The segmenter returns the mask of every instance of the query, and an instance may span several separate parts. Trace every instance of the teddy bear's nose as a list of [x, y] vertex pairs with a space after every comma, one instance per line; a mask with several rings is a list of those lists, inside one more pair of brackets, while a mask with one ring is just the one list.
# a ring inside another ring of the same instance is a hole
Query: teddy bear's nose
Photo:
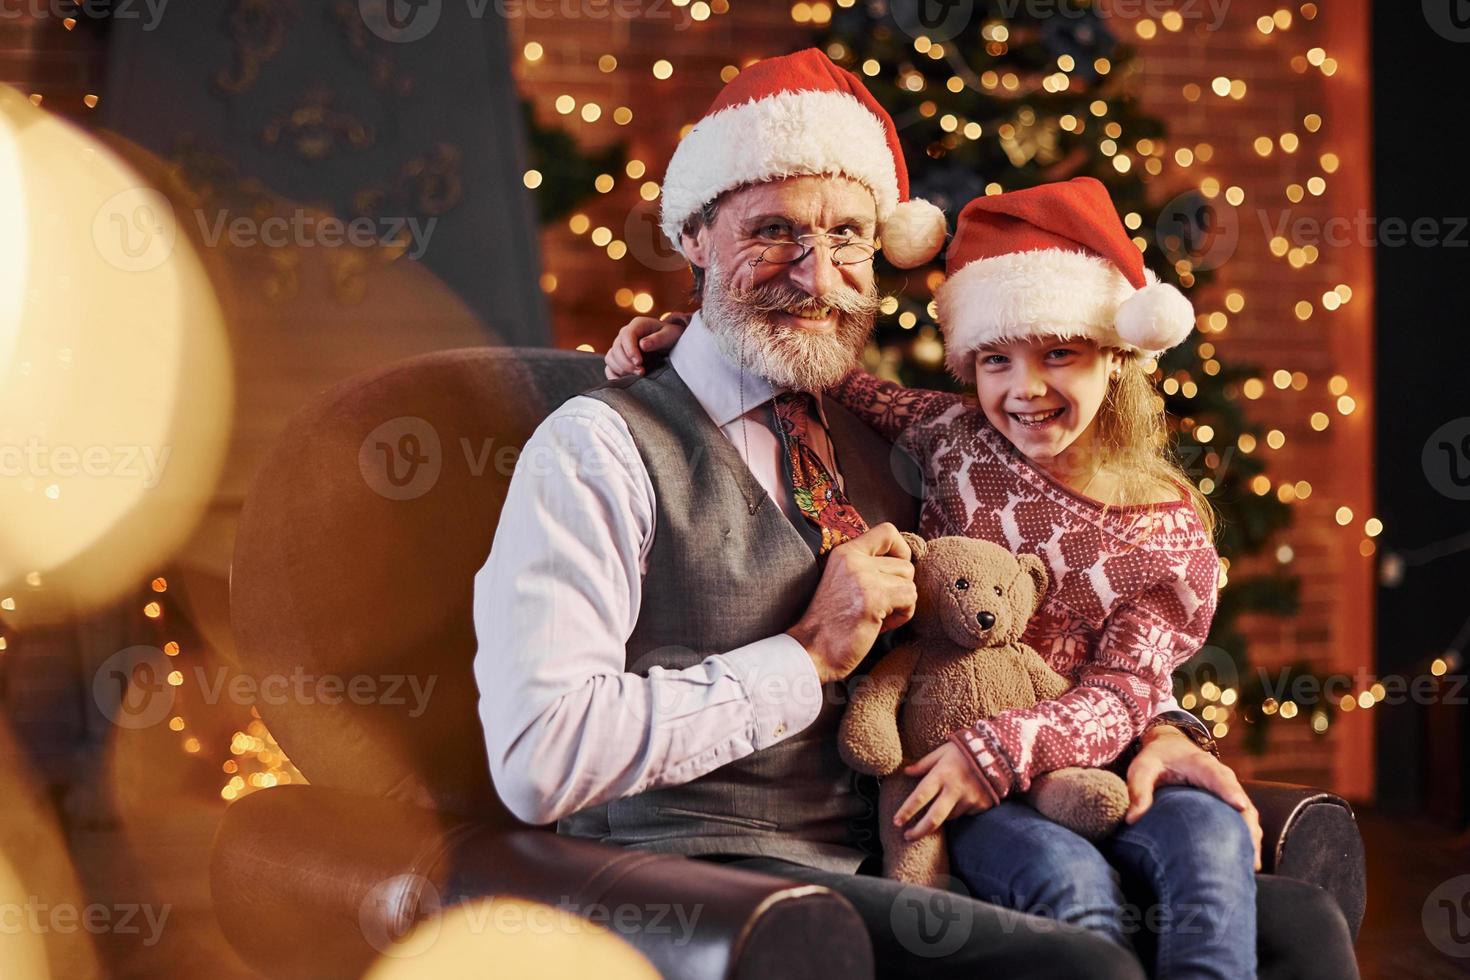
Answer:
[[986, 611], [982, 611], [976, 614], [977, 622], [981, 625], [982, 629], [988, 630], [995, 624], [996, 618], [994, 614]]

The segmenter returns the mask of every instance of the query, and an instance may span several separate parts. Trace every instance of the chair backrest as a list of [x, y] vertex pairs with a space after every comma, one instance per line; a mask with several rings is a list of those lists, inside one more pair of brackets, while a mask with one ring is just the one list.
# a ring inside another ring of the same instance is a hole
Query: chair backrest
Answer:
[[258, 711], [288, 756], [311, 782], [511, 822], [490, 783], [472, 668], [477, 642], [472, 620], [472, 579], [489, 553], [498, 517], [521, 446], [541, 420], [563, 401], [603, 379], [600, 356], [543, 349], [477, 348], [434, 352], [336, 386], [294, 416], [256, 475], [240, 515], [231, 574], [231, 619], [242, 669], [263, 685], [268, 677], [282, 697], [262, 698]]

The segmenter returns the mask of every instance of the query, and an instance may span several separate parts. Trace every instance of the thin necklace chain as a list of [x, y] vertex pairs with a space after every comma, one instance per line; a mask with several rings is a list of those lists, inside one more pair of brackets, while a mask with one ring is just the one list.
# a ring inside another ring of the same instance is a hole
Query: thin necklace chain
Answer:
[[1091, 486], [1104, 467], [1103, 462], [1098, 462], [1093, 471], [1086, 484], [1083, 485], [1081, 489], [1077, 491], [1080, 495], [1086, 495]]
[[741, 363], [740, 368], [739, 391], [741, 418], [741, 428], [746, 465], [750, 466], [751, 461], [748, 444], [748, 435], [746, 427], [745, 389], [746, 353], [746, 335], [742, 331], [741, 338]]
[[1087, 482], [1079, 492], [1080, 494], [1085, 495], [1092, 484], [1102, 469], [1101, 463], [1095, 468], [1093, 473]]

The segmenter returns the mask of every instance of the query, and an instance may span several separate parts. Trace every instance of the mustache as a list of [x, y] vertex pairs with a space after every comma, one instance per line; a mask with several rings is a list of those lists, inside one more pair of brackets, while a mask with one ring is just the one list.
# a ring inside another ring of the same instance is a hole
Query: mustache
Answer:
[[831, 290], [819, 297], [814, 297], [803, 291], [783, 283], [769, 283], [751, 288], [726, 287], [728, 297], [748, 309], [764, 313], [795, 311], [799, 316], [829, 308], [839, 314], [862, 317], [875, 316], [882, 302], [875, 287], [870, 293], [844, 287]]

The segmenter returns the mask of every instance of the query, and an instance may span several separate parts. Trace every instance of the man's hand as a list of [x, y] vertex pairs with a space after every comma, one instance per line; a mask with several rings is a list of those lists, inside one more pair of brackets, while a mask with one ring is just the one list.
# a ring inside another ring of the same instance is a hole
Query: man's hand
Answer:
[[921, 759], [902, 770], [905, 775], [923, 777], [895, 814], [894, 825], [901, 827], [928, 804], [928, 809], [921, 820], [905, 832], [905, 840], [915, 840], [939, 828], [945, 820], [986, 810], [994, 805], [993, 796], [961, 749], [952, 742], [946, 741]]
[[1131, 802], [1124, 821], [1134, 824], [1151, 806], [1155, 789], [1161, 785], [1190, 785], [1210, 792], [1240, 811], [1250, 830], [1256, 851], [1255, 870], [1262, 869], [1261, 852], [1263, 835], [1258, 813], [1233, 771], [1171, 726], [1158, 726], [1144, 733], [1142, 747], [1128, 769], [1127, 781]]
[[910, 548], [892, 523], [883, 523], [829, 551], [818, 588], [800, 621], [786, 632], [803, 644], [814, 663], [822, 683], [845, 678], [863, 661], [879, 634], [902, 625], [912, 617], [917, 598]]
[[643, 373], [643, 354], [665, 351], [673, 347], [689, 324], [692, 313], [670, 313], [662, 320], [649, 317], [637, 317], [622, 327], [605, 357], [605, 376], [611, 380], [625, 375]]

